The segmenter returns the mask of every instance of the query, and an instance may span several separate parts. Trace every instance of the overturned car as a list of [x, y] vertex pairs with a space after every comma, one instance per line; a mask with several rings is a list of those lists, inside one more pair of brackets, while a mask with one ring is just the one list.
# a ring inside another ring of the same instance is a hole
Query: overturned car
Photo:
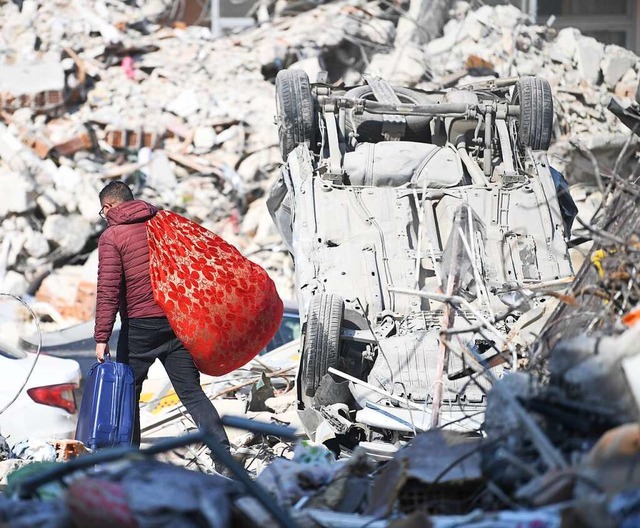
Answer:
[[549, 166], [545, 153], [551, 141], [553, 114], [552, 92], [546, 80], [533, 77], [496, 81], [464, 89], [430, 92], [390, 86], [385, 80], [367, 76], [365, 85], [342, 89], [321, 83], [311, 84], [305, 72], [285, 69], [276, 78], [277, 123], [284, 166], [268, 202], [270, 211], [293, 257], [299, 306], [303, 326], [297, 388], [301, 418], [308, 433], [319, 442], [334, 437], [343, 442], [393, 442], [438, 425], [471, 432], [481, 429], [487, 389], [503, 370], [518, 368], [518, 331], [545, 318], [545, 293], [566, 285], [574, 276], [566, 242], [574, 206], [569, 195], [561, 189], [565, 180]]

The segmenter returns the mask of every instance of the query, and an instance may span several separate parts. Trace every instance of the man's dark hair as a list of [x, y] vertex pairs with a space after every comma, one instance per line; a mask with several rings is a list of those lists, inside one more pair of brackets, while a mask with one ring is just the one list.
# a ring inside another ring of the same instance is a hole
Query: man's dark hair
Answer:
[[112, 181], [105, 186], [100, 192], [99, 195], [100, 203], [104, 205], [104, 204], [108, 203], [113, 205], [128, 201], [135, 200], [132, 192], [128, 185], [121, 181]]

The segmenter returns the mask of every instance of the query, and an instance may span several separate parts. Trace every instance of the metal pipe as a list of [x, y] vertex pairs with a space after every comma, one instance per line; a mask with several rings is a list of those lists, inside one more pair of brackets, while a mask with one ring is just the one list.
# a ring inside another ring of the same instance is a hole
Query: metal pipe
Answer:
[[493, 117], [490, 109], [489, 111], [486, 112], [485, 119], [485, 134], [484, 157], [484, 172], [485, 176], [490, 178], [492, 170], [491, 150], [492, 136]]
[[498, 341], [501, 345], [506, 346], [511, 353], [514, 349], [512, 345], [506, 341], [505, 337], [496, 329], [490, 321], [489, 321], [464, 298], [459, 296], [440, 294], [433, 292], [416, 291], [411, 289], [392, 287], [388, 287], [389, 291], [396, 293], [421, 296], [430, 299], [446, 303], [454, 303], [463, 305], [467, 309], [472, 312], [476, 319], [488, 328], [494, 336], [494, 339]]
[[386, 103], [382, 103], [375, 101], [365, 100], [363, 101], [353, 101], [357, 103], [362, 103], [365, 110], [372, 113], [393, 113], [411, 115], [415, 114], [436, 115], [459, 114], [465, 116], [476, 111], [476, 106], [464, 103], [448, 103], [424, 105], [418, 105], [402, 103], [400, 104]]
[[214, 38], [217, 38], [221, 36], [220, 11], [220, 0], [211, 0], [211, 8], [210, 13], [211, 21], [211, 31]]
[[407, 421], [399, 417], [388, 411], [382, 406], [367, 401], [365, 407], [379, 413], [387, 418], [395, 421], [411, 430], [416, 434], [418, 432], [423, 432], [426, 430], [417, 426], [413, 423]]
[[485, 187], [489, 185], [489, 182], [476, 162], [471, 157], [467, 151], [465, 141], [458, 142], [457, 149], [460, 157], [467, 168], [474, 184]]
[[[25, 478], [18, 486], [17, 491], [18, 497], [25, 499], [30, 497], [40, 486], [82, 469], [132, 456], [150, 456], [195, 443], [201, 442], [205, 443], [215, 457], [231, 471], [250, 494], [254, 496], [282, 527], [295, 528], [295, 524], [287, 512], [279, 506], [265, 490], [257, 483], [253, 481], [241, 465], [233, 459], [232, 455], [207, 431], [200, 430], [196, 432], [178, 437], [163, 440], [152, 446], [141, 450], [136, 447], [128, 445], [103, 450], [60, 464], [53, 468]], [[229, 423], [241, 428], [255, 431], [262, 429], [262, 425], [269, 425], [276, 429], [270, 429], [272, 434], [277, 431], [289, 434], [290, 428], [283, 428], [275, 424], [260, 424], [259, 428], [254, 421], [239, 418]]]
[[[479, 105], [463, 103], [442, 103], [423, 105], [404, 103], [397, 104], [335, 96], [318, 96], [318, 102], [322, 107], [354, 109], [358, 113], [365, 111], [375, 114], [413, 115], [463, 117], [470, 118], [480, 115], [492, 113], [496, 110], [488, 105]], [[508, 116], [520, 116], [520, 105], [498, 104], [499, 109]]]
[[505, 170], [509, 172], [515, 172], [515, 168], [514, 159], [512, 154], [510, 138], [508, 128], [506, 122], [502, 119], [496, 119], [496, 126], [500, 143], [502, 158]]
[[221, 417], [221, 421], [224, 426], [239, 429], [247, 430], [255, 433], [276, 436], [294, 441], [297, 437], [297, 432], [295, 428], [270, 423], [266, 423], [235, 416], [227, 416], [229, 415]]
[[[447, 348], [440, 338], [439, 343], [438, 359], [436, 369], [436, 379], [434, 382], [434, 389], [432, 406], [431, 425], [432, 429], [438, 427], [440, 418], [440, 409], [442, 401], [443, 391], [443, 381], [446, 368]], [[447, 276], [446, 294], [450, 296], [458, 289], [460, 272], [461, 266], [458, 258], [460, 237], [454, 235], [451, 250], [451, 260]], [[455, 310], [449, 302], [445, 306], [440, 330], [445, 331], [452, 327], [455, 319]]]

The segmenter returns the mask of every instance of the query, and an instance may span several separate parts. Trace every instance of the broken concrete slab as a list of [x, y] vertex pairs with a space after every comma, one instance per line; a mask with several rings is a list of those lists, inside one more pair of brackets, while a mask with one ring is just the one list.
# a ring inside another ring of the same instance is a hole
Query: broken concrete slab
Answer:
[[297, 402], [296, 394], [292, 391], [291, 391], [283, 395], [280, 395], [268, 398], [265, 401], [265, 406], [272, 412], [277, 414], [281, 414], [295, 409]]
[[600, 78], [601, 71], [600, 67], [605, 46], [592, 37], [579, 36], [576, 41], [575, 59], [578, 69], [585, 80], [594, 85], [597, 84]]
[[193, 143], [195, 148], [200, 151], [207, 151], [212, 149], [216, 145], [217, 141], [217, 134], [215, 128], [202, 126], [195, 129], [193, 135]]
[[614, 89], [618, 83], [622, 78], [631, 68], [637, 64], [639, 58], [632, 52], [619, 46], [613, 45], [608, 45], [605, 48], [601, 64], [601, 68], [603, 73], [604, 81], [609, 89]]
[[364, 72], [383, 77], [396, 85], [415, 85], [422, 79], [426, 71], [426, 61], [424, 52], [422, 48], [412, 43], [408, 43], [399, 50], [395, 50], [389, 54], [376, 54]]
[[146, 183], [160, 193], [175, 188], [176, 184], [178, 183], [174, 173], [173, 167], [166, 154], [162, 151], [152, 152], [150, 148], [144, 147], [138, 152], [138, 161], [141, 166], [140, 170], [147, 178]]
[[5, 217], [10, 214], [23, 214], [34, 209], [35, 205], [35, 189], [33, 183], [15, 173], [7, 171], [0, 171], [0, 185], [3, 190], [0, 200], [0, 217]]
[[396, 501], [401, 500], [404, 493], [413, 496], [414, 500], [419, 501], [422, 495], [425, 499], [430, 495], [439, 495], [445, 489], [450, 490], [449, 497], [453, 502], [457, 495], [463, 496], [482, 486], [483, 476], [480, 465], [481, 461], [480, 454], [481, 439], [467, 437], [451, 431], [433, 430], [417, 435], [409, 445], [398, 451], [379, 473], [374, 480], [372, 494], [373, 499], [364, 513], [381, 517], [386, 515], [396, 506]]
[[91, 235], [92, 231], [90, 223], [86, 219], [79, 215], [59, 215], [55, 214], [48, 217], [43, 224], [42, 231], [43, 235], [51, 242], [57, 245], [65, 255], [73, 255], [79, 253], [82, 249]]
[[85, 321], [93, 317], [95, 310], [96, 285], [94, 276], [91, 281], [86, 279], [84, 267], [68, 265], [57, 269], [44, 279], [36, 294], [36, 298], [39, 302], [48, 303], [65, 318], [72, 322]]
[[6, 293], [17, 296], [22, 296], [28, 291], [29, 283], [25, 277], [25, 276], [13, 270], [9, 270], [0, 281], [0, 292]]
[[64, 71], [60, 62], [48, 61], [0, 65], [0, 97], [5, 97], [7, 93], [14, 96], [27, 95], [32, 95], [44, 92], [61, 92], [65, 87], [65, 76]]
[[40, 258], [46, 256], [50, 252], [50, 248], [49, 243], [47, 239], [43, 234], [39, 232], [31, 231], [28, 235], [24, 245], [24, 247], [28, 254], [33, 257]]
[[563, 28], [558, 33], [556, 38], [550, 47], [550, 58], [555, 61], [564, 63], [567, 62], [571, 62], [575, 56], [578, 44], [578, 40], [581, 36], [580, 31], [574, 28]]
[[186, 118], [196, 113], [201, 108], [198, 94], [193, 90], [186, 90], [179, 94], [177, 98], [171, 100], [167, 106], [167, 110], [183, 118]]

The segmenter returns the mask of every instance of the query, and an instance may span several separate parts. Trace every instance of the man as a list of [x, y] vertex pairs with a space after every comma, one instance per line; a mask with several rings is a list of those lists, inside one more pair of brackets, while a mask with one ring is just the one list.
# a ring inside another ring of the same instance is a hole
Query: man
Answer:
[[[107, 220], [108, 226], [99, 239], [99, 258], [95, 325], [96, 357], [102, 363], [109, 352], [108, 342], [111, 335], [116, 315], [119, 309], [122, 323], [117, 349], [117, 361], [130, 364], [135, 376], [137, 401], [139, 402], [143, 381], [156, 358], [161, 361], [179, 398], [199, 427], [211, 431], [222, 444], [228, 447], [229, 442], [216, 409], [201, 388], [199, 373], [190, 355], [173, 331], [162, 309], [155, 303], [151, 283], [149, 265], [149, 250], [145, 222], [155, 216], [157, 209], [151, 204], [135, 199], [129, 187], [122, 181], [113, 181], [104, 187], [99, 196], [101, 207], [100, 216]], [[138, 405], [134, 431], [134, 444], [140, 445], [140, 416]]]

